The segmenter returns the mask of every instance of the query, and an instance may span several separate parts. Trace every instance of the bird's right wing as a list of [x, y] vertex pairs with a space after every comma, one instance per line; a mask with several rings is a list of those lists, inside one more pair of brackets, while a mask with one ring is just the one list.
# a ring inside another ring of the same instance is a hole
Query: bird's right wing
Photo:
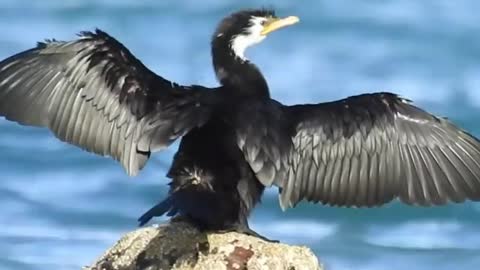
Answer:
[[288, 175], [280, 184], [282, 189], [280, 199], [283, 207], [293, 206], [302, 199], [334, 205], [345, 206], [371, 206], [380, 205], [398, 197], [405, 203], [421, 205], [440, 205], [449, 201], [460, 202], [466, 199], [480, 200], [480, 141], [454, 125], [448, 120], [434, 116], [414, 106], [407, 101], [389, 93], [377, 93], [350, 97], [339, 101], [308, 105], [285, 106], [285, 110], [291, 119], [295, 130], [292, 138], [294, 146], [289, 155]]
[[449, 201], [460, 202], [466, 199], [480, 200], [480, 141], [445, 119], [434, 116], [414, 106], [405, 100], [389, 93], [376, 93], [350, 97], [337, 101], [317, 104], [286, 106], [270, 103], [261, 106], [245, 120], [237, 122], [237, 143], [258, 180], [266, 186], [274, 185], [280, 187], [280, 203], [283, 208], [292, 207], [302, 200], [340, 206], [378, 206], [397, 198], [409, 204], [428, 205], [440, 205]]
[[119, 42], [99, 29], [96, 32], [83, 32], [78, 40], [67, 42], [51, 41], [39, 43], [37, 47], [17, 54], [0, 62], [0, 115], [10, 120], [23, 124], [50, 128], [58, 138], [92, 152], [119, 160], [129, 175], [136, 175], [146, 162], [151, 152], [162, 149], [193, 128], [204, 124], [209, 119], [214, 100], [213, 92], [198, 86], [190, 87], [181, 86], [159, 77], [148, 69], [138, 60]]

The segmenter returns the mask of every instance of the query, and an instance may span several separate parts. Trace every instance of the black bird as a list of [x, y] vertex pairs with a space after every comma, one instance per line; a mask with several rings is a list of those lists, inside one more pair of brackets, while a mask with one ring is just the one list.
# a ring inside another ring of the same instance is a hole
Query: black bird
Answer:
[[200, 228], [209, 230], [236, 231], [258, 236], [248, 225], [247, 218], [267, 186], [279, 186], [279, 199], [282, 209], [293, 207], [302, 200], [337, 206], [364, 207], [379, 206], [397, 198], [408, 204], [425, 206], [480, 199], [480, 141], [447, 120], [431, 115], [392, 93], [365, 94], [327, 103], [287, 106], [271, 99], [268, 85], [258, 68], [244, 56], [245, 48], [260, 42], [271, 32], [300, 21], [297, 17], [277, 18], [272, 10], [244, 10], [232, 14], [221, 21], [211, 40], [214, 71], [221, 86], [211, 89], [200, 86], [182, 86], [162, 78], [148, 69], [114, 38], [99, 30], [81, 33], [79, 39], [67, 42], [51, 40], [0, 62], [0, 115], [24, 125], [47, 127], [60, 139], [92, 152], [119, 160], [129, 175], [136, 175], [145, 164], [151, 153], [166, 148], [176, 139], [182, 138], [168, 175], [172, 180], [168, 197], [138, 219], [142, 225], [155, 216], [179, 215], [189, 219]]

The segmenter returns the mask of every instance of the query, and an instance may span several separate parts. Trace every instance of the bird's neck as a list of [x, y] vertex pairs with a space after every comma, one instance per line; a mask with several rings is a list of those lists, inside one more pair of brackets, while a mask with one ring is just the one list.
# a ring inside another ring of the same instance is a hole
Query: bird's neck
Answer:
[[212, 42], [212, 56], [213, 64], [217, 78], [225, 90], [232, 91], [231, 94], [235, 96], [254, 97], [261, 98], [269, 98], [270, 96], [267, 82], [257, 67], [244, 57], [237, 54], [228, 41], [219, 39]]

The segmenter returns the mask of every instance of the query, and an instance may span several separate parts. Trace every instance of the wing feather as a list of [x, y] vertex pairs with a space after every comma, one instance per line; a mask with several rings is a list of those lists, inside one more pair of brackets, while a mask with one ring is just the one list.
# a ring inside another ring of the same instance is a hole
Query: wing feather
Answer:
[[[358, 194], [356, 194], [356, 205], [368, 205], [368, 194], [369, 184], [368, 177], [369, 165], [370, 159], [367, 153], [364, 149], [362, 149], [359, 157], [360, 161], [360, 168], [358, 182]], [[325, 181], [330, 181], [327, 179], [325, 179]]]
[[193, 128], [203, 125], [209, 119], [214, 101], [213, 92], [199, 86], [186, 87], [175, 84], [156, 75], [148, 69], [138, 60], [119, 42], [104, 32], [98, 30], [94, 32], [83, 32], [77, 40], [67, 42], [53, 41], [39, 43], [37, 47], [20, 53], [0, 62], [0, 115], [21, 124], [50, 128], [58, 138], [87, 150], [101, 155], [110, 156], [119, 161], [130, 175], [135, 175], [144, 165], [151, 151], [162, 149]]
[[[255, 152], [249, 154], [266, 153], [262, 155], [249, 156], [248, 149], [259, 136], [256, 132], [240, 133], [239, 146], [260, 182], [267, 186], [274, 184], [280, 187], [280, 203], [282, 208], [294, 206], [303, 199], [330, 205], [366, 207], [378, 206], [397, 198], [406, 203], [425, 206], [445, 204], [450, 201], [461, 202], [467, 199], [480, 201], [480, 142], [474, 137], [445, 119], [434, 116], [414, 106], [407, 101], [391, 93], [376, 93], [357, 96], [334, 102], [309, 105], [284, 106], [277, 104], [277, 108], [283, 108], [280, 113], [274, 107], [256, 111], [257, 117], [248, 122], [251, 127], [260, 126], [272, 143], [264, 137], [256, 145]], [[287, 163], [280, 162], [280, 166], [271, 166], [268, 177], [263, 174], [266, 164], [275, 164], [286, 159]]]

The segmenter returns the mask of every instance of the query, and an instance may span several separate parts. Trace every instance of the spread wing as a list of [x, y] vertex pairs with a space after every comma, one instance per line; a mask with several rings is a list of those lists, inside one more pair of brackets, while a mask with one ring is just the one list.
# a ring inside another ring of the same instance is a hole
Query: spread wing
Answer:
[[[480, 142], [471, 135], [458, 128], [446, 119], [436, 117], [410, 104], [405, 100], [389, 93], [378, 93], [351, 97], [335, 102], [311, 105], [284, 106], [283, 122], [288, 121], [293, 128], [288, 135], [291, 139], [290, 151], [282, 156], [276, 156], [277, 160], [286, 160], [288, 165], [273, 167], [274, 178], [266, 178], [257, 174], [258, 179], [266, 185], [275, 184], [281, 188], [280, 203], [283, 208], [294, 206], [303, 199], [310, 201], [339, 206], [378, 206], [398, 197], [405, 203], [428, 206], [445, 204], [449, 201], [461, 202], [466, 199], [480, 200]], [[267, 157], [262, 164], [274, 164], [275, 160]], [[264, 143], [259, 149], [275, 147], [271, 144]], [[245, 155], [252, 167], [252, 159]]]
[[97, 30], [93, 32], [83, 32], [77, 40], [68, 42], [50, 41], [39, 43], [37, 47], [17, 54], [0, 62], [0, 115], [10, 120], [23, 124], [50, 128], [58, 138], [92, 152], [106, 156], [110, 156], [121, 162], [129, 175], [136, 175], [146, 162], [151, 152], [165, 148], [174, 140], [196, 126], [200, 126], [208, 120], [210, 114], [213, 91], [207, 91], [200, 86], [186, 87], [175, 84], [156, 75], [148, 69], [121, 44], [106, 33]]

